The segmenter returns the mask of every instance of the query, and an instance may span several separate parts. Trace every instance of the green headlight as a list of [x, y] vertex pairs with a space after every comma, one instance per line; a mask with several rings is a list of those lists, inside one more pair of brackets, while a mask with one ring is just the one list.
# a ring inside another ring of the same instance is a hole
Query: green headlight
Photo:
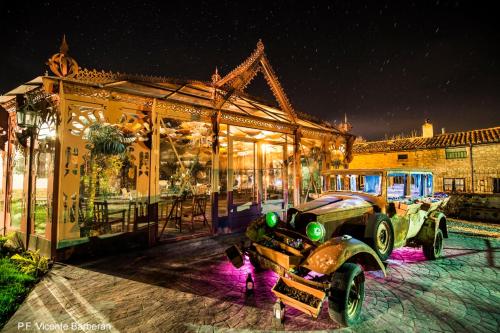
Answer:
[[278, 214], [274, 212], [268, 212], [265, 217], [266, 223], [270, 228], [274, 228], [277, 224], [279, 220]]
[[325, 235], [326, 232], [324, 227], [321, 223], [315, 222], [311, 222], [307, 225], [306, 229], [306, 233], [309, 238], [313, 241], [319, 241], [323, 239]]

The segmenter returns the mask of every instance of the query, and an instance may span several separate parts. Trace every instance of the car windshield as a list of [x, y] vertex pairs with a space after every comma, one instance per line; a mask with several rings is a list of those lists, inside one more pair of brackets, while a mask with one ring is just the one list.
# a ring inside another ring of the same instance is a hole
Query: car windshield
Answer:
[[342, 191], [357, 192], [361, 192], [373, 195], [381, 195], [381, 175], [330, 175], [329, 191]]
[[431, 196], [433, 192], [433, 179], [432, 174], [426, 173], [415, 173], [393, 172], [388, 174], [387, 181], [387, 198], [390, 200], [400, 200], [404, 198], [410, 198], [414, 199], [420, 197]]

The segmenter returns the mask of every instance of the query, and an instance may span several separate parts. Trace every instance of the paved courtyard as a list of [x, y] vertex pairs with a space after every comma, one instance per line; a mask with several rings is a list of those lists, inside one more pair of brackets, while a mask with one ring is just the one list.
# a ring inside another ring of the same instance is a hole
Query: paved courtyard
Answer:
[[[4, 328], [4, 332], [17, 332], [19, 323], [29, 322], [33, 332], [42, 324], [102, 324], [108, 331], [121, 332], [261, 332], [274, 331], [271, 309], [275, 299], [270, 290], [277, 279], [273, 272], [255, 273], [248, 263], [240, 270], [233, 269], [223, 256], [223, 250], [236, 239], [234, 235], [169, 244], [142, 251], [133, 252], [76, 265], [57, 265], [36, 287]], [[492, 238], [481, 238], [452, 234], [445, 244], [445, 258], [432, 262], [425, 260], [421, 250], [407, 248], [395, 250], [389, 261], [389, 276], [385, 279], [380, 273], [368, 274], [366, 284], [366, 300], [363, 312], [363, 323], [353, 328], [341, 328], [329, 319], [326, 302], [317, 321], [293, 309], [287, 308], [286, 331], [307, 331], [322, 332], [340, 330], [349, 332], [498, 332], [500, 323], [500, 240]], [[249, 271], [254, 275], [256, 294], [252, 299], [244, 299], [244, 282]], [[81, 327], [90, 332], [97, 328], [86, 325]]]

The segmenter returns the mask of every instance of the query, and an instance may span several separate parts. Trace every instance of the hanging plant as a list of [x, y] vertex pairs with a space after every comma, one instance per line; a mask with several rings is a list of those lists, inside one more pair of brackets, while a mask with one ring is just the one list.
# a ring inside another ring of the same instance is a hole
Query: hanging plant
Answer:
[[125, 151], [127, 146], [133, 141], [118, 127], [110, 125], [98, 123], [95, 123], [90, 126], [86, 135], [88, 142], [87, 148], [94, 154], [111, 155], [116, 155], [123, 154]]

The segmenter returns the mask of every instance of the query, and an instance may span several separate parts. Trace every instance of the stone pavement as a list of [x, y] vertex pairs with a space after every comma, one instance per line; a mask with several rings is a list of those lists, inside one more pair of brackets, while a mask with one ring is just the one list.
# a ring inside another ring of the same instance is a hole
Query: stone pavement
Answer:
[[[255, 273], [248, 263], [240, 270], [233, 269], [222, 254], [227, 245], [235, 241], [235, 235], [169, 244], [142, 251], [127, 253], [77, 265], [56, 265], [36, 287], [4, 328], [4, 332], [17, 332], [18, 323], [31, 322], [32, 331], [42, 324], [76, 324], [102, 324], [107, 331], [121, 332], [273, 332], [272, 307], [275, 299], [270, 290], [276, 280], [274, 273], [268, 271]], [[445, 258], [432, 262], [425, 260], [421, 250], [408, 248], [395, 250], [389, 261], [389, 276], [385, 279], [380, 273], [368, 274], [366, 282], [366, 299], [362, 314], [363, 322], [357, 327], [339, 329], [345, 332], [498, 332], [500, 323], [500, 242], [496, 239], [484, 239], [452, 234], [445, 244]], [[291, 308], [287, 308], [285, 330], [290, 331], [334, 332], [340, 326], [329, 319], [326, 301], [319, 318], [315, 320]], [[247, 272], [252, 272], [255, 281], [256, 295], [247, 301], [243, 295]], [[80, 326], [89, 333], [100, 327]], [[51, 332], [57, 332], [57, 326], [52, 326]]]

